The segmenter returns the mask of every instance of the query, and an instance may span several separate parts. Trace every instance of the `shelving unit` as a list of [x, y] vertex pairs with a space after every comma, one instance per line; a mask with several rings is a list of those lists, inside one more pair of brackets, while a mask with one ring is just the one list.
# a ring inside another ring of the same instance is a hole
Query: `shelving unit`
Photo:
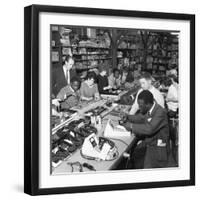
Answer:
[[[72, 54], [75, 61], [75, 68], [78, 70], [83, 70], [95, 68], [100, 64], [105, 64], [109, 69], [118, 67], [120, 70], [125, 66], [133, 70], [136, 68], [147, 71], [159, 77], [166, 73], [167, 70], [173, 66], [178, 66], [178, 33], [152, 31], [144, 30], [109, 28], [95, 28], [63, 26], [52, 26], [51, 37], [52, 43], [51, 48], [52, 54], [52, 63], [53, 67], [61, 66], [63, 57], [68, 54]], [[61, 29], [71, 30], [65, 35], [68, 39], [62, 39]], [[67, 41], [65, 45], [61, 40], [62, 40]]]
[[125, 66], [132, 69], [139, 68], [142, 70], [148, 71], [154, 75], [157, 75], [158, 78], [163, 76], [169, 68], [171, 68], [173, 65], [178, 66], [178, 33], [174, 34], [167, 32], [140, 31], [125, 30], [121, 30], [118, 32], [118, 36], [117, 45], [118, 43], [117, 52], [117, 64], [118, 68]]
[[[72, 54], [74, 58], [75, 63], [75, 67], [77, 70], [81, 70], [90, 69], [98, 67], [98, 65], [103, 63], [111, 67], [112, 65], [112, 54], [111, 41], [109, 45], [109, 41], [104, 40], [100, 38], [101, 36], [97, 40], [99, 34], [101, 33], [104, 34], [109, 32], [109, 36], [110, 34], [109, 30], [105, 29], [97, 29], [93, 35], [96, 35], [92, 37], [91, 38], [89, 33], [88, 35], [88, 31], [92, 31], [91, 29], [82, 27], [72, 28], [74, 27], [70, 27], [68, 28], [72, 30], [69, 34], [69, 43], [72, 45], [66, 45], [61, 42], [62, 37], [59, 30], [65, 26], [57, 26], [57, 28], [51, 28], [57, 31], [52, 31], [52, 40], [56, 42], [52, 42], [53, 46], [52, 47], [52, 51], [58, 50], [60, 57], [58, 62], [52, 60], [53, 67], [58, 67], [56, 66], [62, 63], [62, 61], [63, 57], [68, 54]], [[75, 36], [77, 36], [78, 34], [78, 38], [75, 42]], [[55, 32], [57, 32], [58, 37], [55, 37]]]

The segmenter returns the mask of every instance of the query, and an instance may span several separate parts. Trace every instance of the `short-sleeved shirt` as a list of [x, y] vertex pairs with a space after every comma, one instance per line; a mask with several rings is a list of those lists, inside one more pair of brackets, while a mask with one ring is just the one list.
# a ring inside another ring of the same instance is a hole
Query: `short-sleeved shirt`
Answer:
[[86, 82], [82, 82], [80, 90], [81, 97], [86, 97], [88, 98], [96, 96], [94, 95], [99, 93], [98, 89], [97, 84], [95, 84], [91, 87], [90, 88]]

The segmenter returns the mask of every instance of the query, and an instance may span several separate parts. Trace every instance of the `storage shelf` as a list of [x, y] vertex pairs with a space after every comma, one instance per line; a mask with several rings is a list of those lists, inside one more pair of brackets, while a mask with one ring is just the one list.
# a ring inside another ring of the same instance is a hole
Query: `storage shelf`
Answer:
[[84, 53], [82, 54], [73, 54], [73, 56], [79, 56], [84, 55], [88, 56], [97, 55], [109, 55], [109, 53], [96, 53], [90, 54]]
[[152, 62], [153, 65], [168, 65], [168, 63], [164, 63]]
[[58, 47], [65, 48], [82, 48], [95, 49], [106, 49], [110, 50], [112, 48], [106, 47], [100, 47], [86, 46], [68, 46], [58, 45], [54, 45], [56, 46], [52, 46], [52, 48], [60, 48]]
[[102, 58], [88, 59], [75, 59], [76, 62], [87, 61], [100, 60], [108, 60], [113, 58], [111, 57], [107, 58]]
[[91, 67], [76, 67], [77, 70], [92, 69], [98, 68], [98, 66], [93, 66]]
[[156, 58], [167, 59], [171, 59], [171, 57], [167, 56], [153, 56], [151, 57]]
[[[79, 69], [83, 69], [81, 66], [88, 66], [91, 61], [91, 64], [107, 63], [111, 66], [115, 67], [117, 66], [122, 67], [122, 65], [124, 58], [128, 58], [131, 62], [130, 61], [130, 66], [135, 64], [142, 65], [142, 70], [148, 69], [149, 65], [155, 65], [155, 68], [159, 66], [164, 66], [163, 68], [168, 68], [168, 65], [171, 65], [171, 59], [178, 56], [179, 49], [177, 49], [179, 40], [177, 36], [170, 35], [170, 33], [163, 34], [158, 31], [150, 31], [150, 33], [154, 38], [148, 38], [148, 41], [144, 40], [139, 34], [138, 30], [134, 31], [130, 30], [121, 31], [121, 29], [114, 28], [109, 30], [110, 32], [109, 37], [113, 38], [112, 39], [112, 43], [105, 43], [101, 39], [99, 43], [95, 42], [96, 37], [88, 38], [88, 42], [81, 37], [77, 37], [75, 41], [72, 36], [70, 39], [72, 39], [68, 44], [66, 41], [66, 45], [60, 42], [60, 36], [53, 35], [55, 38], [51, 37], [54, 42], [55, 46], [51, 46], [51, 51], [59, 51], [60, 59], [60, 64], [62, 60], [62, 57], [69, 53], [68, 50], [72, 52], [76, 65], [80, 67]], [[167, 37], [169, 40], [161, 46], [156, 38], [164, 39], [163, 37]], [[83, 37], [86, 32], [82, 31], [86, 28], [82, 28], [82, 30], [75, 31], [73, 32]], [[148, 35], [149, 33], [143, 31], [143, 35]], [[125, 42], [124, 47], [127, 48], [123, 48], [123, 41]], [[84, 69], [90, 69], [88, 67], [84, 67]], [[149, 61], [148, 56], [151, 56]], [[78, 27], [73, 29], [79, 29]], [[123, 57], [118, 57], [120, 55]]]
[[65, 46], [61, 45], [60, 47], [65, 48], [81, 48], [94, 49], [110, 49], [112, 48], [106, 47], [100, 47], [86, 46]]
[[131, 48], [118, 48], [118, 50], [135, 50], [135, 51], [139, 49]]
[[169, 52], [178, 52], [178, 49], [174, 49], [172, 50], [166, 50]]

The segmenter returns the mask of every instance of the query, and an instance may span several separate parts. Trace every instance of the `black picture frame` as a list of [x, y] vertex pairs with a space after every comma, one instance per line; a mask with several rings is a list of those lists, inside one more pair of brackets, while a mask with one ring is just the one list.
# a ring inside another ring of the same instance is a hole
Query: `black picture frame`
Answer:
[[[54, 6], [40, 5], [32, 5], [24, 8], [24, 92], [24, 149], [24, 192], [31, 195], [40, 195], [53, 194], [68, 193], [89, 192], [100, 191], [119, 190], [166, 187], [195, 185], [195, 15], [187, 14], [164, 13], [156, 12], [131, 11], [123, 10], [98, 9], [94, 8], [70, 7]], [[135, 183], [121, 184], [116, 184], [96, 186], [67, 187], [57, 188], [47, 188], [43, 189], [39, 188], [39, 12], [60, 13], [68, 13], [85, 14], [107, 16], [137, 17], [142, 18], [164, 19], [177, 20], [187, 20], [190, 24], [190, 176], [189, 180], [166, 181], [158, 182]]]

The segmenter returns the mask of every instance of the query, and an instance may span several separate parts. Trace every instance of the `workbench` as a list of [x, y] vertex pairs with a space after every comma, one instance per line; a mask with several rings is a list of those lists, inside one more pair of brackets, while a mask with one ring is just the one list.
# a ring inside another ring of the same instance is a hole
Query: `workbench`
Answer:
[[[81, 156], [80, 149], [78, 149], [69, 157], [56, 167], [52, 169], [52, 175], [61, 174], [66, 174], [72, 172], [72, 167], [68, 164], [74, 162], [87, 163], [91, 165], [95, 168], [96, 171], [105, 171], [115, 169], [122, 159], [125, 152], [128, 152], [133, 145], [135, 141], [135, 135], [133, 134], [129, 137], [122, 137], [110, 138], [115, 144], [118, 150], [118, 156], [116, 159], [109, 161], [102, 161], [90, 160], [86, 159]], [[102, 120], [102, 128], [98, 131], [97, 136], [97, 137], [102, 136], [104, 136], [104, 130], [107, 123], [108, 119], [112, 120], [112, 121], [114, 125], [118, 125], [118, 121], [120, 117], [116, 115], [112, 115], [111, 110], [112, 112], [115, 107], [115, 109], [120, 105], [114, 104], [109, 109], [101, 114]], [[93, 108], [104, 105], [106, 102], [106, 100], [102, 100], [95, 102], [85, 105], [80, 105], [76, 108], [78, 111], [78, 115], [77, 113], [76, 119], [84, 113]], [[84, 168], [84, 172], [89, 170]]]

